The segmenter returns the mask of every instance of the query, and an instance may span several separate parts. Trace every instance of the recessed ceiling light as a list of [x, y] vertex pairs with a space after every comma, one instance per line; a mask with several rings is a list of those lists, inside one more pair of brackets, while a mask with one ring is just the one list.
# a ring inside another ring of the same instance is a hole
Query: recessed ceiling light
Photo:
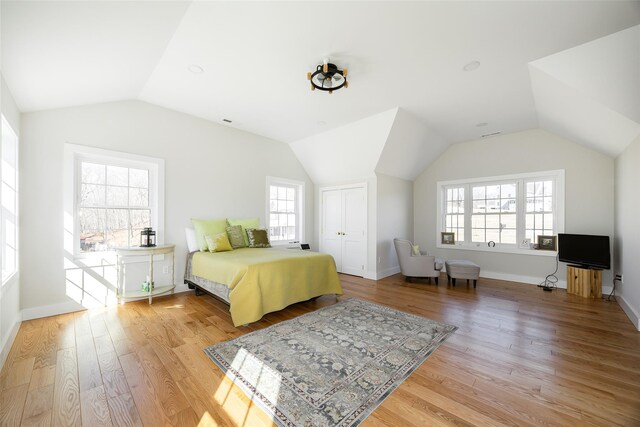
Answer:
[[319, 121], [316, 123], [320, 126], [325, 126], [326, 124], [326, 122], [324, 121]]
[[204, 72], [204, 69], [200, 66], [196, 64], [192, 64], [187, 67], [187, 68], [189, 71], [195, 74], [200, 74]]
[[480, 64], [480, 62], [478, 61], [472, 61], [464, 66], [463, 69], [465, 71], [473, 71], [479, 68]]
[[497, 132], [490, 133], [482, 135], [481, 137], [484, 138], [494, 136], [501, 134], [501, 131], [497, 131]]
[[483, 127], [488, 125], [488, 123], [486, 122], [481, 122], [479, 123], [478, 124], [477, 122], [476, 127]]

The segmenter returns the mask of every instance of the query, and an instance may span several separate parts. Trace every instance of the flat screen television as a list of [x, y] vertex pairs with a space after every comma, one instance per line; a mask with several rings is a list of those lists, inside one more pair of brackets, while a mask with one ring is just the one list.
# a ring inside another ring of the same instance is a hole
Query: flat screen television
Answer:
[[587, 268], [610, 269], [610, 247], [609, 236], [573, 234], [558, 234], [558, 255], [560, 261], [581, 266]]

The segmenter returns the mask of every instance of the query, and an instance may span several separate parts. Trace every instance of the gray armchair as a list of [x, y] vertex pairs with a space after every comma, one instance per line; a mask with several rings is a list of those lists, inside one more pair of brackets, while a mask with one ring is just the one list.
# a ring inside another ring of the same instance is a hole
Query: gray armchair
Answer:
[[438, 284], [438, 279], [440, 272], [444, 265], [441, 259], [430, 256], [423, 252], [419, 255], [412, 255], [412, 245], [411, 241], [395, 238], [394, 243], [400, 266], [401, 272], [408, 279], [412, 277], [429, 278], [434, 277], [436, 285]]

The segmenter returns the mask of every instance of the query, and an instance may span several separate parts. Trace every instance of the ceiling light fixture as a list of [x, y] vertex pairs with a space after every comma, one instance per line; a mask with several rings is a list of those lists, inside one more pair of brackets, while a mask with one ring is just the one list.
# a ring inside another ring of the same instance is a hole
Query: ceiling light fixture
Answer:
[[473, 71], [479, 68], [480, 64], [480, 62], [478, 61], [472, 61], [464, 66], [463, 69], [465, 71]]
[[195, 74], [200, 74], [204, 72], [204, 69], [200, 66], [196, 64], [192, 64], [187, 67], [188, 71], [189, 71]]
[[307, 78], [311, 83], [311, 89], [312, 91], [316, 89], [323, 91], [328, 91], [330, 95], [333, 91], [341, 89], [343, 87], [348, 89], [347, 74], [347, 69], [345, 68], [341, 70], [333, 63], [329, 63], [329, 59], [325, 59], [324, 62], [316, 67], [316, 72], [307, 72]]

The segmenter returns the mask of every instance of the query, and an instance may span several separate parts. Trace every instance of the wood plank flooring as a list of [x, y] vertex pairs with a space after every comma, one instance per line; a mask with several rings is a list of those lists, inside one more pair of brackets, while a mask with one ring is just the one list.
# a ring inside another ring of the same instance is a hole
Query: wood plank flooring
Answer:
[[[439, 287], [425, 282], [407, 283], [398, 275], [377, 282], [343, 275], [344, 298], [358, 297], [458, 326], [458, 330], [364, 421], [364, 426], [493, 425], [537, 426], [542, 425], [613, 425], [640, 426], [640, 336], [615, 302], [585, 299], [557, 290], [549, 294], [534, 286], [486, 279], [480, 280], [476, 289], [461, 282], [453, 289], [443, 278]], [[229, 382], [201, 350], [205, 347], [335, 303], [334, 297], [326, 296], [312, 302], [300, 303], [264, 317], [261, 321], [239, 329], [233, 326], [226, 306], [212, 297], [185, 293], [156, 299], [153, 306], [141, 301], [106, 309], [81, 312], [23, 322], [0, 376], [0, 426], [252, 426], [272, 425], [268, 416], [253, 404], [247, 396]]]

